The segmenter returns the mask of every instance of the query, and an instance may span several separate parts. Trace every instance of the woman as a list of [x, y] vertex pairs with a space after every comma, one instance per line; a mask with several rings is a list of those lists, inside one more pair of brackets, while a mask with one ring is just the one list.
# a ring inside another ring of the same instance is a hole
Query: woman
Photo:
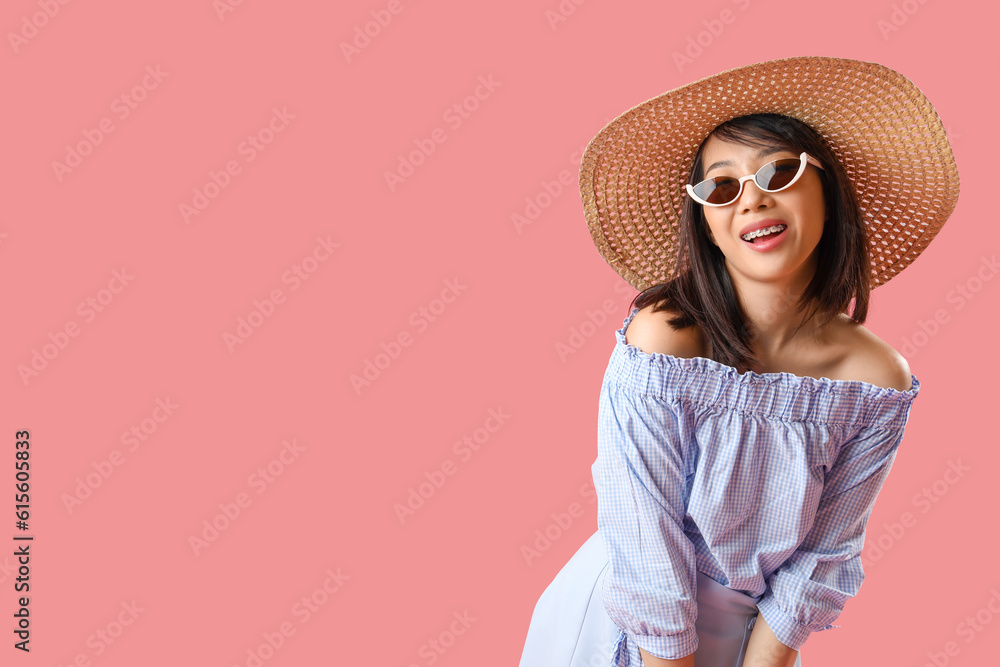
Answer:
[[864, 576], [860, 558], [868, 518], [895, 457], [919, 383], [900, 354], [864, 328], [870, 291], [900, 272], [928, 245], [955, 208], [959, 179], [941, 121], [921, 92], [903, 76], [875, 63], [831, 58], [789, 58], [731, 70], [676, 89], [631, 109], [606, 127], [589, 145], [581, 166], [581, 189], [590, 228], [599, 251], [618, 273], [641, 291], [617, 335], [600, 394], [598, 456], [592, 470], [598, 494], [598, 529], [546, 589], [535, 608], [520, 667], [673, 666], [721, 667], [802, 665], [799, 650], [812, 632], [833, 628], [846, 601], [857, 594]]

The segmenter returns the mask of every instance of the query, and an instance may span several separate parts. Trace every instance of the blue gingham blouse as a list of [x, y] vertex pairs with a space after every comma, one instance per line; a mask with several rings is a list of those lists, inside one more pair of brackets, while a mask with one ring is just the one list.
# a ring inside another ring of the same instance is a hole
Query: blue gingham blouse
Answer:
[[598, 456], [592, 469], [598, 496], [598, 523], [611, 561], [602, 593], [606, 611], [621, 631], [613, 651], [613, 665], [640, 665], [640, 646], [652, 655], [676, 660], [697, 649], [696, 570], [729, 587], [759, 598], [758, 609], [781, 643], [798, 650], [812, 632], [832, 628], [846, 601], [857, 594], [864, 577], [860, 556], [872, 507], [893, 462], [920, 382], [911, 374], [912, 388], [904, 392], [863, 382], [799, 376], [789, 373], [739, 374], [736, 369], [704, 357], [681, 358], [659, 353], [649, 354], [625, 342], [625, 330], [639, 309], [634, 309], [615, 333], [617, 341], [603, 380], [599, 406]]

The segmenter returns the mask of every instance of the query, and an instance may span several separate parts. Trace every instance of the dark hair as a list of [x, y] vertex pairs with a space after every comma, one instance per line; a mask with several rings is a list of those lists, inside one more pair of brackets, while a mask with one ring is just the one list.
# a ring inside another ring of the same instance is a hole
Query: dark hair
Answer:
[[[799, 120], [778, 114], [755, 114], [735, 118], [718, 126], [709, 136], [753, 147], [774, 146], [797, 153], [805, 151], [820, 161], [824, 168], [820, 173], [828, 218], [819, 242], [816, 271], [796, 304], [796, 314], [813, 307], [804, 323], [820, 312], [823, 327], [854, 303], [851, 319], [860, 324], [866, 321], [869, 301], [871, 274], [867, 230], [854, 188], [843, 166], [825, 140], [813, 129]], [[630, 309], [654, 303], [654, 311], [672, 310], [681, 313], [667, 321], [679, 330], [697, 324], [710, 345], [713, 360], [730, 366], [749, 367], [757, 361], [750, 346], [754, 336], [735, 293], [721, 250], [710, 241], [702, 206], [687, 196], [680, 217], [680, 236], [675, 275], [666, 282], [651, 287], [636, 296]], [[690, 183], [704, 179], [702, 155], [708, 136], [699, 148], [692, 165]]]

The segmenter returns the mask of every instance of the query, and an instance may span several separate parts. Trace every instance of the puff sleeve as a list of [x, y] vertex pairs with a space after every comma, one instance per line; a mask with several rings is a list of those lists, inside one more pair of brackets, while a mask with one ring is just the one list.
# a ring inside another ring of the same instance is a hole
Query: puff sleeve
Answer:
[[892, 466], [905, 429], [901, 426], [894, 428], [871, 428], [863, 430], [842, 448], [833, 466], [826, 475], [814, 521], [805, 538], [791, 555], [767, 580], [767, 588], [757, 607], [779, 641], [797, 651], [812, 632], [838, 627], [831, 624], [838, 618], [847, 600], [857, 595], [864, 578], [861, 556], [866, 528], [877, 496]]
[[695, 623], [697, 615], [695, 550], [683, 529], [687, 495], [686, 484], [688, 461], [681, 443], [676, 403], [627, 389], [612, 382], [602, 388], [599, 412], [598, 455], [593, 470], [598, 499], [598, 526], [609, 555], [609, 568], [602, 591], [605, 610], [623, 634], [619, 636], [617, 651], [628, 640], [657, 658], [678, 659], [693, 653], [698, 645]]

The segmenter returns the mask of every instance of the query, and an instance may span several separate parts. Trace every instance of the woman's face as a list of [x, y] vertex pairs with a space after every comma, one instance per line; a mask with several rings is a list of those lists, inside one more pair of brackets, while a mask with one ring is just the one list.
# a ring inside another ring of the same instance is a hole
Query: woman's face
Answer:
[[[745, 182], [739, 198], [731, 204], [719, 207], [702, 206], [710, 238], [724, 254], [729, 271], [753, 281], [764, 282], [791, 280], [796, 284], [806, 284], [815, 270], [818, 244], [821, 237], [826, 216], [826, 209], [819, 172], [809, 164], [799, 180], [782, 192], [770, 193], [761, 190], [753, 180]], [[705, 144], [702, 155], [705, 167], [704, 178], [724, 176], [736, 178], [754, 174], [764, 164], [780, 158], [798, 158], [798, 153], [782, 149], [753, 147], [723, 141], [711, 136]], [[747, 227], [765, 221], [769, 227], [780, 224], [788, 226], [774, 241], [781, 241], [769, 249], [741, 239], [741, 232]]]

